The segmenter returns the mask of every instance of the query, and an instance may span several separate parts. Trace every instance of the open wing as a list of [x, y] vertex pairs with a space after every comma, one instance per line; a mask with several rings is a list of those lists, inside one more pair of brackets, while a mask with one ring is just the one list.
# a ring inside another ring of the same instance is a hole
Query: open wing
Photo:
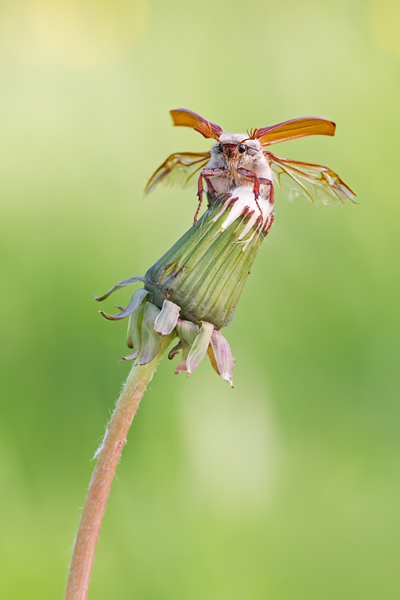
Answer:
[[206, 138], [211, 138], [218, 139], [224, 131], [221, 127], [205, 119], [199, 115], [187, 109], [177, 109], [169, 111], [175, 126], [184, 126], [192, 128], [202, 134]]
[[145, 189], [146, 194], [150, 193], [158, 183], [162, 182], [166, 185], [177, 185], [185, 188], [190, 182], [196, 182], [195, 173], [201, 170], [211, 158], [211, 151], [202, 153], [178, 153], [170, 155], [164, 163], [157, 169], [148, 182]]
[[305, 196], [309, 201], [314, 202], [320, 201], [324, 204], [333, 204], [338, 200], [343, 203], [344, 200], [349, 200], [353, 202], [356, 195], [350, 187], [346, 185], [342, 179], [328, 167], [296, 161], [294, 161], [279, 157], [269, 152], [264, 152], [265, 155], [284, 194], [291, 200], [300, 195]]
[[321, 117], [305, 117], [291, 120], [275, 125], [256, 130], [254, 133], [254, 137], [259, 140], [262, 145], [268, 145], [310, 135], [334, 135], [336, 126], [333, 122]]

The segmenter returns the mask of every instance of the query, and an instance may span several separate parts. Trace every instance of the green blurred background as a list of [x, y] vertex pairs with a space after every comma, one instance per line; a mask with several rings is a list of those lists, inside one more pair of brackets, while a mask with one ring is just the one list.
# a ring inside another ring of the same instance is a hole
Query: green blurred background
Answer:
[[[172, 151], [209, 149], [210, 143], [192, 130], [172, 127], [168, 110], [185, 106], [234, 132], [308, 115], [322, 115], [337, 122], [336, 138], [311, 137], [275, 147], [278, 155], [328, 165], [356, 190], [360, 204], [341, 207], [313, 206], [301, 198], [290, 204], [277, 192], [275, 224], [258, 255], [231, 326], [224, 331], [236, 356], [235, 390], [215, 375], [206, 359], [189, 379], [173, 376], [174, 364], [164, 360], [133, 424], [113, 488], [99, 542], [89, 597], [95, 599], [192, 600], [279, 600], [396, 599], [400, 597], [399, 274], [399, 237], [398, 148], [400, 136], [400, 5], [398, 0], [318, 0], [189, 2], [150, 0], [2, 0], [0, 5], [1, 257], [1, 474], [0, 597], [6, 599], [61, 599], [73, 540], [93, 466], [92, 457], [130, 364], [117, 364], [125, 352], [125, 324], [103, 321], [91, 294], [101, 294], [118, 280], [145, 272], [190, 226], [196, 206], [195, 191], [161, 188], [144, 200], [142, 191], [149, 176]], [[130, 293], [125, 289], [114, 302], [124, 304]]]

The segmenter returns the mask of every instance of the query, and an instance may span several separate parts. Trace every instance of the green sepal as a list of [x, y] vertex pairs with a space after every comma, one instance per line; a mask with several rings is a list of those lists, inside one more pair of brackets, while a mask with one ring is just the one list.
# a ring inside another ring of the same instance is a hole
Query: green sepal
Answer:
[[138, 276], [133, 276], [135, 277], [128, 278], [119, 282], [113, 286], [110, 290], [103, 295], [99, 297], [93, 296], [96, 301], [102, 301], [109, 297], [113, 292], [117, 290], [133, 284], [139, 281], [143, 282], [145, 281], [144, 277]]
[[132, 315], [130, 316], [128, 325], [127, 340], [131, 344], [127, 343], [128, 347], [133, 348], [134, 352], [129, 355], [131, 360], [139, 356], [141, 349], [141, 343], [142, 335], [141, 331], [144, 311], [146, 304], [142, 303]]
[[203, 321], [198, 334], [194, 342], [187, 358], [186, 365], [187, 370], [189, 375], [194, 371], [205, 356], [209, 345], [214, 328], [212, 324], [207, 322]]
[[230, 383], [231, 387], [234, 387], [232, 381], [232, 377], [234, 365], [234, 359], [229, 344], [223, 335], [218, 331], [213, 331], [211, 338], [210, 346], [208, 351], [209, 357], [215, 369], [215, 366], [209, 352], [211, 348], [217, 369], [217, 371], [221, 377]]
[[178, 321], [180, 311], [180, 307], [172, 302], [164, 300], [162, 309], [155, 321], [154, 328], [156, 332], [164, 336], [170, 334], [176, 326]]
[[150, 293], [142, 287], [134, 293], [127, 307], [121, 312], [115, 315], [111, 315], [107, 314], [103, 311], [99, 311], [103, 317], [109, 320], [120, 320], [132, 314], [140, 305], [143, 301], [145, 297]]
[[144, 311], [141, 330], [141, 345], [140, 356], [138, 364], [143, 365], [148, 363], [155, 358], [160, 348], [161, 337], [154, 329], [155, 320], [160, 313], [160, 309], [150, 302], [147, 302], [144, 307]]
[[197, 336], [199, 331], [199, 328], [194, 322], [178, 319], [177, 328], [177, 332], [181, 342], [182, 352], [181, 360], [176, 370], [175, 369], [175, 374], [178, 374], [182, 371], [187, 370], [186, 362], [188, 355]]

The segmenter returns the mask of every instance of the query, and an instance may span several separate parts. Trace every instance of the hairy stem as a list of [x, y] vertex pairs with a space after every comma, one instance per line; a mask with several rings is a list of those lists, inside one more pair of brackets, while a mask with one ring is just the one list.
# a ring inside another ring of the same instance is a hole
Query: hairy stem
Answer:
[[97, 542], [111, 486], [117, 466], [130, 426], [145, 390], [173, 336], [169, 335], [162, 339], [160, 351], [149, 364], [133, 366], [121, 393], [112, 416], [97, 458], [97, 463], [93, 473], [76, 539], [67, 582], [65, 600], [86, 600]]

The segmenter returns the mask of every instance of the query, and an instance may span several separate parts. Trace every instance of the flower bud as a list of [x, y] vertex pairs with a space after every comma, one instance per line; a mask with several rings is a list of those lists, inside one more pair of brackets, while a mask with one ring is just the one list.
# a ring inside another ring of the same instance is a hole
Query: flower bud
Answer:
[[239, 188], [231, 193], [220, 196], [204, 214], [197, 224], [188, 231], [145, 275], [145, 289], [151, 293], [153, 302], [160, 307], [166, 298], [181, 307], [181, 317], [196, 323], [205, 322], [212, 323], [217, 331], [228, 325], [232, 319], [236, 306], [257, 252], [272, 222], [273, 207], [268, 198], [260, 197], [258, 201], [262, 214], [255, 202], [252, 188]]
[[119, 320], [129, 316], [127, 344], [134, 352], [122, 358], [144, 365], [153, 360], [159, 351], [162, 336], [179, 337], [179, 343], [168, 353], [171, 359], [181, 351], [181, 359], [175, 372], [187, 371], [190, 375], [207, 354], [215, 371], [231, 384], [234, 361], [228, 342], [220, 332], [221, 328], [228, 325], [232, 319], [238, 301], [256, 254], [273, 221], [273, 199], [272, 190], [256, 200], [252, 188], [242, 187], [213, 199], [208, 195], [209, 204], [208, 209], [197, 223], [142, 277], [132, 277], [119, 282], [104, 295], [95, 299], [101, 302], [118, 289], [142, 281], [144, 286], [133, 294], [128, 306], [115, 315], [101, 314], [109, 320]]

